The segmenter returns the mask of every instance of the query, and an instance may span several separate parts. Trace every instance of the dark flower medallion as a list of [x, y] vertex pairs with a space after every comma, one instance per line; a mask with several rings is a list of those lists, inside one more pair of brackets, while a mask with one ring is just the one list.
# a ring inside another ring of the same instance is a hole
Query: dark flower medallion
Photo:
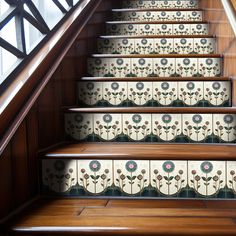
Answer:
[[128, 43], [128, 39], [123, 39], [122, 42], [122, 44], [127, 45]]
[[167, 25], [164, 24], [161, 26], [162, 30], [166, 30], [167, 29]]
[[184, 29], [184, 25], [182, 24], [180, 24], [179, 27], [180, 30], [183, 30]]
[[179, 11], [178, 10], [176, 14], [179, 18], [181, 16], [181, 12]]
[[167, 114], [166, 114], [162, 116], [162, 121], [166, 124], [170, 123], [172, 119], [171, 115]]
[[144, 87], [144, 83], [140, 82], [139, 81], [136, 85], [136, 87], [138, 90], [142, 90]]
[[94, 84], [90, 82], [88, 83], [87, 84], [87, 89], [89, 90], [93, 90], [94, 88]]
[[150, 28], [150, 25], [146, 24], [144, 28], [147, 30], [151, 29]]
[[162, 17], [166, 16], [166, 12], [161, 12], [161, 16], [164, 16]]
[[186, 58], [183, 60], [184, 65], [186, 65], [186, 66], [190, 64], [191, 60], [190, 62], [190, 59]]
[[212, 84], [212, 88], [215, 90], [219, 90], [221, 88], [221, 84], [219, 82], [215, 82]]
[[192, 14], [192, 16], [195, 16], [193, 17], [197, 16], [197, 12], [195, 11], [193, 11]]
[[162, 58], [164, 59], [161, 59], [161, 64], [165, 66], [168, 64], [168, 60], [166, 58]]
[[150, 17], [151, 16], [151, 12], [147, 11], [149, 12], [146, 12], [146, 16]]
[[142, 39], [141, 42], [144, 46], [145, 45], [147, 44], [147, 39]]
[[125, 167], [128, 172], [132, 172], [131, 173], [136, 171], [138, 166], [137, 167], [137, 163], [134, 161], [128, 161], [125, 166]]
[[137, 114], [136, 114], [132, 116], [132, 119], [134, 123], [140, 123], [142, 119], [141, 115]]
[[200, 30], [204, 27], [200, 24], [199, 24], [195, 27], [199, 30]]
[[134, 26], [133, 28], [133, 25], [129, 24], [128, 27], [129, 30], [133, 30]]
[[162, 167], [165, 172], [169, 173], [173, 172], [175, 168], [175, 164], [171, 161], [167, 161], [163, 163]]
[[194, 115], [192, 119], [194, 123], [199, 124], [201, 123], [203, 119], [202, 116], [197, 114], [198, 115]]
[[136, 16], [137, 15], [136, 12], [132, 12], [132, 16]]
[[145, 63], [146, 62], [145, 59], [142, 58], [138, 60], [139, 65], [143, 66]]
[[95, 160], [93, 162], [92, 160], [89, 164], [89, 167], [91, 171], [96, 172], [100, 170], [101, 168], [101, 163], [99, 161]]
[[206, 64], [209, 66], [213, 64], [213, 59], [209, 58], [207, 59], [206, 60]]
[[200, 167], [202, 172], [206, 174], [209, 174], [213, 169], [213, 164], [210, 162], [206, 161], [202, 163]]
[[195, 88], [195, 84], [192, 82], [188, 82], [186, 86], [189, 90], [193, 90]]
[[123, 65], [124, 62], [123, 59], [120, 58], [116, 60], [116, 63], [119, 65]]
[[106, 123], [110, 123], [112, 120], [112, 116], [109, 114], [107, 114], [103, 116], [103, 121]]
[[115, 90], [119, 89], [119, 84], [117, 82], [113, 82], [111, 85], [111, 87], [114, 91]]
[[56, 171], [61, 171], [65, 169], [65, 165], [64, 161], [60, 160], [58, 160], [54, 163], [54, 167]]
[[162, 45], [165, 45], [167, 42], [167, 40], [163, 38], [164, 39], [160, 39], [162, 40], [160, 41]]
[[205, 45], [207, 42], [208, 41], [204, 38], [200, 40], [201, 44]]
[[168, 90], [170, 86], [168, 82], [164, 82], [161, 84], [161, 88], [164, 90]]
[[187, 40], [183, 38], [183, 39], [180, 40], [180, 42], [183, 46], [184, 45], [187, 43]]
[[233, 123], [234, 119], [235, 118], [231, 115], [225, 115], [223, 119], [226, 124], [230, 124]]
[[97, 65], [101, 65], [102, 62], [101, 59], [97, 58], [95, 61], [96, 66]]
[[83, 120], [83, 116], [81, 114], [77, 114], [79, 115], [76, 115], [74, 119], [75, 119], [76, 122], [81, 123]]

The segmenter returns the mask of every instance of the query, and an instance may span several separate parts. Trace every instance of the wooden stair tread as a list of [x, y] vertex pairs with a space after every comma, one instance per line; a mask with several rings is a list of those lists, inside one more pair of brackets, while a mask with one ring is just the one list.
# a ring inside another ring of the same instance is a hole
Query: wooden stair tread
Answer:
[[101, 35], [103, 36], [99, 36], [99, 38], [104, 39], [127, 38], [215, 38], [215, 36], [213, 35]]
[[140, 12], [145, 11], [143, 12], [148, 11], [156, 11], [160, 12], [167, 11], [203, 11], [203, 9], [199, 8], [177, 8], [179, 9], [173, 8], [119, 8], [115, 9], [112, 9], [113, 12], [129, 12], [136, 11]]
[[121, 143], [108, 142], [104, 143], [87, 143], [65, 144], [49, 150], [45, 150], [40, 153], [40, 157], [47, 159], [53, 159], [57, 158], [68, 159], [110, 159], [121, 159], [128, 160], [126, 159], [157, 160], [165, 159], [180, 160], [184, 159], [193, 160], [204, 160], [208, 159], [213, 160], [235, 160], [236, 156], [236, 145], [230, 144], [165, 144], [143, 143]]
[[[127, 208], [131, 202], [130, 200], [102, 200], [99, 207], [90, 202], [95, 200], [87, 199], [85, 205], [85, 200], [81, 199], [54, 199], [49, 199], [42, 202], [35, 202], [33, 206], [21, 214], [10, 226], [10, 231], [14, 233], [25, 233], [29, 234], [38, 233], [54, 235], [65, 233], [68, 235], [72, 234], [87, 235], [109, 235], [113, 234], [118, 235], [216, 235], [235, 235], [236, 231], [235, 216], [236, 212], [235, 207], [235, 201], [229, 201], [232, 205], [232, 209], [224, 208], [218, 209], [217, 207], [214, 209], [208, 207], [208, 201], [204, 200], [189, 201], [183, 200], [138, 200], [132, 201], [132, 208]], [[220, 205], [224, 205], [224, 201], [214, 201]], [[61, 212], [56, 217], [52, 212]], [[64, 211], [66, 217], [62, 216]]]
[[203, 113], [222, 114], [226, 113], [230, 114], [230, 113], [234, 114], [236, 111], [236, 107], [92, 107], [88, 108], [72, 107], [67, 107], [69, 108], [65, 108], [64, 107], [65, 111], [75, 113], [75, 112], [84, 113], [171, 113], [169, 114], [178, 113], [184, 114], [189, 113]]
[[207, 24], [210, 22], [204, 21], [106, 21], [106, 24]]
[[220, 58], [224, 56], [221, 54], [92, 54], [91, 56], [94, 58]]
[[77, 80], [79, 81], [229, 81], [232, 79], [229, 77], [83, 77], [79, 79]]

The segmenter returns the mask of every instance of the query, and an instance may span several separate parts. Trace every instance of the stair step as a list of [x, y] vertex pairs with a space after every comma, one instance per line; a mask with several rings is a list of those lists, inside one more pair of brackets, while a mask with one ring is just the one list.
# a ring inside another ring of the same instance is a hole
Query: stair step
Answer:
[[115, 10], [117, 11], [113, 11], [113, 20], [116, 21], [163, 21], [167, 22], [172, 21], [189, 21], [193, 22], [198, 21], [203, 21], [203, 12], [201, 11], [150, 11], [137, 11], [139, 12], [133, 11], [119, 11]]
[[99, 77], [206, 77], [213, 77], [222, 75], [222, 60], [221, 55], [217, 54], [213, 54], [213, 57], [208, 56], [204, 55], [185, 55], [182, 57], [184, 55], [156, 55], [156, 57], [152, 55], [111, 55], [113, 54], [105, 55], [101, 54], [96, 56], [98, 58], [93, 57], [88, 59], [87, 68], [88, 74], [92, 76]]
[[195, 34], [202, 35], [207, 35], [209, 34], [208, 29], [208, 23], [203, 21], [199, 22], [166, 22], [166, 23], [162, 21], [160, 22], [125, 22], [119, 21], [115, 22], [109, 21], [111, 22], [106, 22], [107, 32], [108, 35], [136, 35], [140, 36], [149, 35], [197, 35]]
[[123, 1], [123, 6], [121, 7], [128, 8], [158, 8], [163, 9], [170, 8], [174, 9], [185, 8], [198, 8], [198, 1], [196, 0], [191, 1], [186, 0], [182, 1], [177, 0], [173, 1], [145, 1], [141, 1], [135, 0], [137, 1], [130, 0], [132, 1]]
[[186, 82], [180, 81], [167, 81], [163, 82], [141, 81], [136, 82], [134, 81], [129, 82], [125, 80], [121, 82], [115, 80], [111, 82], [98, 81], [94, 82], [87, 82], [83, 81], [77, 83], [78, 105], [86, 107], [96, 106], [99, 107], [106, 106], [104, 107], [119, 106], [125, 107], [140, 106], [148, 106], [152, 107], [169, 106], [179, 107], [190, 106], [206, 107], [217, 106], [223, 106], [225, 107], [230, 106], [231, 98], [231, 82], [229, 81], [220, 82], [216, 81], [190, 81]]
[[152, 54], [156, 55], [157, 54], [214, 54], [216, 47], [216, 38], [167, 38], [169, 39], [163, 38], [152, 38], [130, 39], [126, 38], [122, 39], [113, 38], [115, 39], [98, 39], [98, 52], [105, 54]]
[[[36, 234], [59, 235], [63, 234], [68, 235], [86, 235], [90, 234], [107, 235], [169, 235], [175, 236], [180, 235], [218, 236], [225, 235], [235, 235], [236, 231], [236, 227], [234, 221], [235, 201], [231, 200], [227, 201], [191, 200], [114, 200], [105, 199], [103, 200], [81, 199], [57, 199], [54, 198], [36, 202], [28, 209], [23, 212], [26, 215], [17, 217], [14, 223], [11, 223], [11, 231], [14, 235], [25, 234], [35, 235]], [[61, 216], [53, 216], [56, 211]]]
[[206, 24], [210, 23], [208, 21], [204, 21], [202, 20], [194, 22], [192, 21], [174, 21], [176, 20], [170, 21], [138, 21], [131, 21], [127, 20], [121, 21], [117, 21], [113, 20], [115, 21], [106, 21], [106, 24], [111, 25], [109, 24], [115, 25], [113, 24], [120, 25], [124, 25], [128, 24], [135, 25], [159, 25], [159, 24], [163, 25], [167, 24], [178, 25], [183, 24], [181, 25], [186, 25], [191, 24], [189, 25], [202, 24]]
[[137, 107], [128, 108], [112, 107], [107, 108], [70, 108], [65, 115], [65, 131], [69, 140], [80, 141], [103, 142], [111, 141], [116, 142], [140, 142], [163, 143], [167, 142], [180, 143], [236, 143], [236, 119], [235, 108], [200, 108], [196, 107], [192, 108], [186, 107], [181, 108], [169, 107]]
[[140, 12], [153, 11], [160, 12], [167, 11], [165, 12], [174, 11], [174, 12], [181, 11], [204, 11], [204, 9], [198, 8], [190, 8], [192, 9], [186, 8], [177, 8], [179, 9], [173, 8], [165, 8], [167, 9], [159, 8], [115, 8], [111, 10], [113, 11], [111, 12]]
[[87, 143], [65, 144], [58, 147], [48, 150], [41, 152], [40, 157], [43, 159], [72, 159], [85, 160], [89, 159], [108, 160], [114, 159], [123, 160], [133, 159], [140, 160], [203, 160], [236, 160], [236, 145], [232, 144], [164, 144], [142, 143], [116, 143], [112, 142], [104, 143], [93, 143], [85, 142]]
[[183, 35], [185, 34], [179, 35], [169, 35], [165, 34], [167, 35], [147, 35], [143, 36], [135, 35], [102, 35], [98, 37], [101, 39], [131, 39], [135, 38], [133, 39], [153, 38], [153, 39], [157, 38], [169, 38], [173, 39], [178, 38], [204, 38], [217, 38], [213, 35]]
[[110, 82], [115, 81], [121, 81], [119, 82], [126, 81], [126, 82], [133, 81], [174, 81], [215, 81], [231, 81], [231, 78], [229, 77], [83, 77], [78, 80], [79, 81], [89, 81], [93, 82], [98, 81], [106, 81]]

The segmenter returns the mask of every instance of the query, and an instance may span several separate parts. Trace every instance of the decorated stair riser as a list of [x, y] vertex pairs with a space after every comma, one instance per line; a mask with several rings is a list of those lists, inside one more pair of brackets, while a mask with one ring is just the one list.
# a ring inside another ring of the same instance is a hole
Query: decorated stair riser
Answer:
[[142, 23], [142, 24], [121, 23], [117, 24], [111, 22], [107, 24], [107, 34], [110, 35], [127, 35], [132, 36], [159, 35], [207, 35], [208, 33], [208, 24], [203, 23], [201, 24], [194, 23], [188, 24], [190, 23], [181, 24], [183, 23], [165, 24], [146, 24]]
[[203, 12], [201, 11], [138, 11], [140, 12], [134, 11], [129, 11], [125, 12], [120, 11], [117, 11], [113, 12], [113, 20], [134, 21], [202, 21], [203, 19]]
[[236, 115], [226, 114], [131, 114], [127, 113], [123, 114], [118, 113], [112, 114], [90, 113], [84, 113], [80, 114], [76, 113], [67, 113], [65, 116], [65, 129], [68, 136], [72, 139], [80, 141], [104, 141], [133, 142], [137, 141], [144, 142], [163, 142], [186, 143], [234, 143], [236, 140]]
[[180, 160], [176, 161], [154, 160], [63, 160], [63, 159], [42, 160], [42, 180], [44, 193], [49, 194], [84, 197], [100, 196], [119, 197], [129, 197], [133, 198], [138, 197], [146, 198], [150, 197], [155, 198], [169, 197], [178, 198], [236, 198], [236, 162], [228, 161], [190, 161]]
[[174, 55], [173, 58], [88, 58], [88, 72], [91, 76], [102, 77], [210, 77], [221, 76], [222, 72], [222, 58], [174, 58]]
[[198, 8], [198, 1], [196, 0], [163, 0], [159, 1], [151, 0], [125, 0], [127, 1], [123, 1], [123, 8], [164, 8], [162, 9], [175, 8], [177, 9], [182, 8]]
[[141, 38], [137, 39], [127, 38], [121, 39], [100, 39], [98, 42], [98, 52], [106, 54], [212, 54], [216, 52], [215, 47], [216, 43], [214, 38]]
[[115, 81], [111, 82], [78, 82], [78, 104], [81, 106], [96, 106], [100, 107], [105, 106], [121, 106], [125, 107], [138, 106], [171, 106], [175, 107], [188, 106], [197, 106], [201, 107], [218, 106], [230, 106], [231, 96], [231, 83], [228, 81], [198, 81], [188, 82], [184, 81], [176, 82], [153, 82], [120, 82]]

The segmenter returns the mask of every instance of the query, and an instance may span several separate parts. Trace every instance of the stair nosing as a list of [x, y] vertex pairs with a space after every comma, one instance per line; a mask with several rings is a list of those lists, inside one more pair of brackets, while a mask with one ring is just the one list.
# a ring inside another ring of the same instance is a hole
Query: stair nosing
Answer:
[[200, 8], [177, 8], [179, 9], [173, 8], [114, 8], [110, 10], [113, 12], [129, 12], [136, 11], [140, 12], [145, 11], [143, 12], [148, 11], [155, 11], [159, 12], [166, 11], [204, 11], [204, 9]]
[[109, 24], [172, 24], [170, 25], [177, 24], [209, 24], [209, 22], [207, 21], [107, 21], [104, 23]]
[[140, 39], [147, 38], [215, 38], [216, 40], [216, 36], [214, 35], [102, 35], [98, 37], [101, 39], [111, 39], [130, 38], [142, 38]]

